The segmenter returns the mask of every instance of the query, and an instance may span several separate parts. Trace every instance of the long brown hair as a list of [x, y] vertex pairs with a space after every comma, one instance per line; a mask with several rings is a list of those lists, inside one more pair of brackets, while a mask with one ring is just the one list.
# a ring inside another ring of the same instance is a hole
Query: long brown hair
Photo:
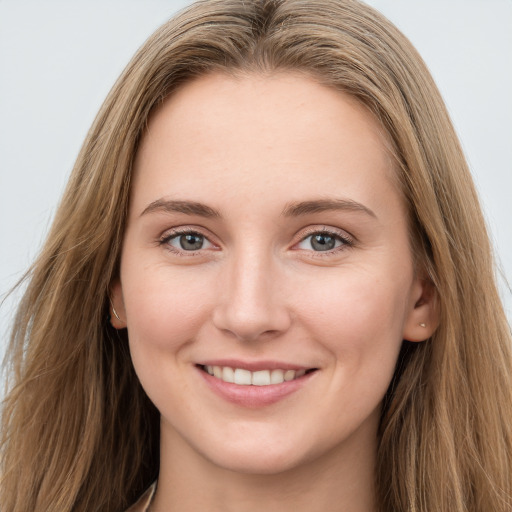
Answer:
[[17, 313], [9, 351], [10, 392], [5, 399], [2, 418], [0, 508], [3, 512], [123, 510], [158, 474], [158, 413], [141, 389], [130, 360], [125, 332], [114, 331], [107, 320], [109, 286], [117, 271], [129, 197], [132, 164], [150, 112], [182, 84], [210, 71], [270, 73], [287, 69], [306, 73], [324, 84], [353, 95], [372, 112], [390, 137], [399, 186], [409, 208], [411, 240], [416, 260], [434, 285], [441, 323], [430, 340], [413, 346], [405, 342], [382, 410], [377, 467], [378, 499], [381, 512], [504, 512], [512, 509], [512, 367], [510, 330], [496, 290], [491, 249], [471, 177], [443, 102], [421, 58], [403, 35], [376, 11], [354, 0], [205, 0], [190, 7], [158, 30], [135, 55], [107, 97], [83, 145], [44, 248], [27, 275], [28, 286]]

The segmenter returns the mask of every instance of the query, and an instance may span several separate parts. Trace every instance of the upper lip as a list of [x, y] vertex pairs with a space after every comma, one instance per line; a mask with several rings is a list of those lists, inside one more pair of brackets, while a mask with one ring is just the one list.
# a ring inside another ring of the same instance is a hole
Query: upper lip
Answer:
[[253, 372], [257, 371], [278, 369], [285, 370], [306, 370], [314, 368], [314, 367], [279, 361], [272, 360], [248, 361], [233, 359], [210, 359], [196, 363], [200, 366], [211, 366], [228, 367], [248, 370]]

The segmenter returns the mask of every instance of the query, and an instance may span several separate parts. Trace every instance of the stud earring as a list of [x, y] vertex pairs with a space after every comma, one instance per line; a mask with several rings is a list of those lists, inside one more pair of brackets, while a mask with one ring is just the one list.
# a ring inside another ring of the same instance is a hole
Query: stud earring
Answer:
[[[420, 323], [419, 326], [425, 328], [426, 327], [426, 323]], [[115, 311], [114, 312], [115, 314]]]
[[120, 321], [122, 321], [121, 320], [118, 314], [115, 309], [111, 298], [109, 296], [109, 299], [112, 311], [115, 317]]

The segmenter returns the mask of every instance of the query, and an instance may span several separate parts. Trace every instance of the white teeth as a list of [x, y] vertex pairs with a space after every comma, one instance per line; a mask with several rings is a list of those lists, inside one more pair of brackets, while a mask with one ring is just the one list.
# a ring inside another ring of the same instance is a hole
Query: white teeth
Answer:
[[295, 371], [293, 370], [287, 370], [284, 374], [284, 380], [286, 381], [290, 381], [294, 379], [295, 377]]
[[252, 385], [259, 386], [265, 386], [270, 384], [270, 373], [267, 369], [262, 371], [256, 371], [252, 373]]
[[271, 371], [270, 378], [270, 383], [273, 384], [279, 384], [283, 382], [284, 382], [284, 371], [279, 369], [278, 369]]
[[286, 381], [290, 381], [301, 377], [305, 375], [306, 369], [296, 370], [284, 370], [280, 369], [268, 370], [261, 370], [253, 372], [243, 369], [208, 365], [204, 367], [207, 373], [228, 383], [234, 383], [240, 385], [244, 385], [265, 386], [275, 384], [280, 384]]
[[250, 371], [243, 369], [235, 369], [234, 374], [234, 382], [235, 384], [244, 385], [250, 385], [252, 382], [252, 375]]
[[234, 371], [232, 368], [228, 367], [224, 367], [222, 371], [222, 380], [229, 383], [234, 383]]

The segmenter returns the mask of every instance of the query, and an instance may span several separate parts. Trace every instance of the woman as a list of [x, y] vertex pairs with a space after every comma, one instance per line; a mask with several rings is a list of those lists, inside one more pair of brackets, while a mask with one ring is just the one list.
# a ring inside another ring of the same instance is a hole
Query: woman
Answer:
[[404, 36], [373, 10], [355, 1], [282, 1], [250, 2], [214, 0], [198, 3], [158, 30], [135, 56], [108, 97], [82, 149], [47, 242], [31, 272], [29, 285], [18, 312], [12, 343], [13, 382], [3, 413], [1, 510], [124, 510], [149, 488], [132, 510], [249, 510], [462, 511], [506, 511], [512, 506], [510, 332], [495, 287], [488, 237], [478, 202], [460, 147], [434, 83], [421, 60]]

